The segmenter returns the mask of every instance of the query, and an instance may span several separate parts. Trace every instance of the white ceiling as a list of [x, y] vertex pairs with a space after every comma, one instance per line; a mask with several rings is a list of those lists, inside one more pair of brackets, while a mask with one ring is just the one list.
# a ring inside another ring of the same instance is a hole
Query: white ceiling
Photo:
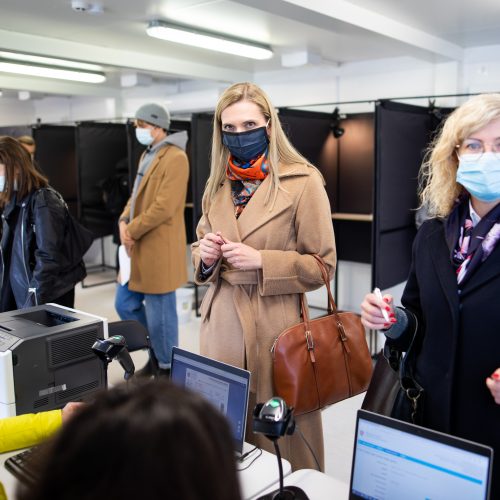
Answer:
[[[0, 0], [0, 49], [94, 62], [105, 66], [108, 79], [103, 85], [73, 84], [0, 74], [0, 89], [25, 89], [46, 94], [113, 96], [120, 90], [120, 74], [135, 71], [153, 76], [153, 82], [178, 86], [190, 82], [229, 82], [251, 79], [258, 71], [287, 71], [281, 64], [281, 55], [306, 49], [316, 55], [314, 64], [333, 66], [345, 63], [402, 56], [411, 56], [428, 60], [460, 60], [463, 56], [463, 49], [468, 47], [500, 44], [500, 0], [494, 0], [348, 0], [94, 0], [87, 3], [100, 3], [105, 11], [99, 15], [76, 12], [71, 7], [71, 0]], [[147, 22], [153, 19], [167, 20], [270, 45], [276, 54], [269, 61], [255, 61], [166, 42], [148, 37], [145, 32]]]

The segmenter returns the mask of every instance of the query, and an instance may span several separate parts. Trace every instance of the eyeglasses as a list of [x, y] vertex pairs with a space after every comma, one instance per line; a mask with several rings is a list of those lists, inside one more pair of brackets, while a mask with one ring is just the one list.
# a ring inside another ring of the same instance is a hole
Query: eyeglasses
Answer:
[[[486, 151], [486, 146], [488, 145], [479, 140], [475, 139], [466, 139], [461, 144], [456, 146], [458, 158], [472, 159], [479, 160]], [[498, 140], [493, 143], [489, 144], [491, 152], [500, 160], [500, 140]]]

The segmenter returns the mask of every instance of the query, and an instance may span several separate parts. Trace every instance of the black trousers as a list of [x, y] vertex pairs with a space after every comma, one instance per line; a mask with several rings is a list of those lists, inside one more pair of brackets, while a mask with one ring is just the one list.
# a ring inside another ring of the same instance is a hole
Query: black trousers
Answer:
[[75, 289], [73, 286], [73, 288], [58, 298], [50, 301], [52, 302], [62, 306], [73, 308], [74, 308], [75, 293]]

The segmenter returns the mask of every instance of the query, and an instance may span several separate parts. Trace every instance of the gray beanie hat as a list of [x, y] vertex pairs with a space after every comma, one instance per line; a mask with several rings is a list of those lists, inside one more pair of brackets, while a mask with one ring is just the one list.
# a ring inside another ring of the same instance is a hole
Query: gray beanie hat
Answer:
[[149, 103], [142, 106], [136, 111], [135, 118], [157, 126], [163, 129], [168, 130], [170, 125], [170, 116], [169, 111], [157, 104], [153, 103]]

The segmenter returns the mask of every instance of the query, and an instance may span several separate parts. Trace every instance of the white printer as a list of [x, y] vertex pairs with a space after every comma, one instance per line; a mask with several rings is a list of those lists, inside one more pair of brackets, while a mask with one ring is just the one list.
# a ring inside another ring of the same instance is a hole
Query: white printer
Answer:
[[96, 392], [106, 387], [106, 376], [104, 363], [96, 357], [91, 348], [97, 338], [107, 338], [107, 319], [54, 304], [46, 304], [30, 308], [0, 313], [0, 418], [4, 417], [61, 408], [69, 401], [83, 401], [91, 399]]

